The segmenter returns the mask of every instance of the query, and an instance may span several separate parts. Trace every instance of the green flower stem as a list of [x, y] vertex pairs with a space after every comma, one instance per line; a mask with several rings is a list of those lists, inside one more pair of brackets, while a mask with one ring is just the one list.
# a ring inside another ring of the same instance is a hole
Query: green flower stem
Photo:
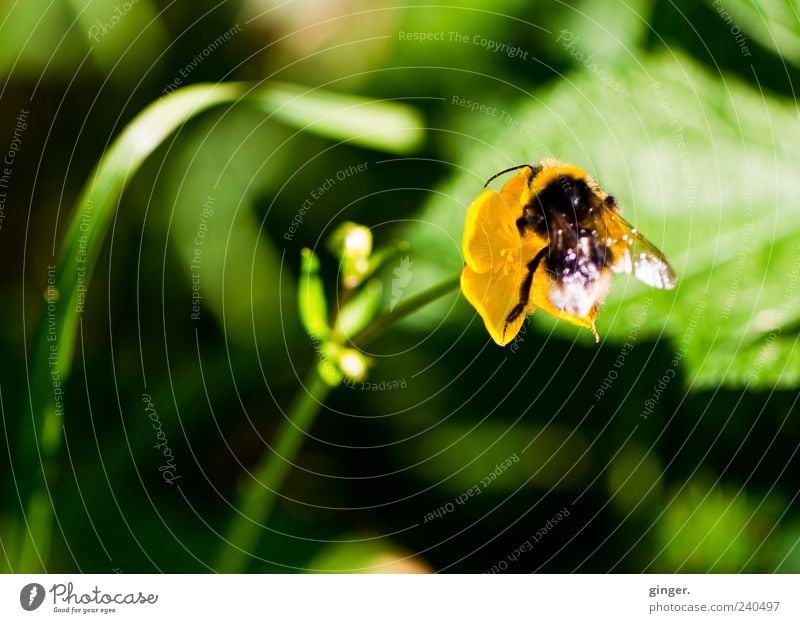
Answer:
[[[314, 363], [301, 391], [292, 404], [285, 419], [276, 434], [274, 444], [264, 456], [246, 486], [242, 496], [242, 502], [225, 535], [226, 541], [216, 565], [217, 571], [229, 573], [243, 572], [274, 507], [278, 494], [299, 451], [304, 437], [310, 429], [322, 403], [333, 388], [322, 379]], [[394, 324], [421, 308], [458, 288], [460, 279], [456, 277], [419, 293], [380, 318], [354, 338], [354, 342], [362, 344], [379, 336]]]
[[298, 454], [303, 438], [311, 427], [322, 403], [333, 388], [322, 379], [315, 364], [305, 379], [304, 386], [288, 410], [285, 418], [275, 436], [275, 443], [264, 456], [245, 487], [242, 497], [242, 503], [228, 529], [226, 539], [229, 544], [224, 545], [216, 566], [217, 571], [230, 573], [243, 572], [264, 528], [288, 473]]
[[434, 286], [417, 294], [398, 306], [391, 312], [382, 316], [353, 338], [353, 343], [358, 346], [365, 345], [382, 334], [393, 325], [425, 306], [457, 289], [460, 285], [460, 275], [455, 277]]

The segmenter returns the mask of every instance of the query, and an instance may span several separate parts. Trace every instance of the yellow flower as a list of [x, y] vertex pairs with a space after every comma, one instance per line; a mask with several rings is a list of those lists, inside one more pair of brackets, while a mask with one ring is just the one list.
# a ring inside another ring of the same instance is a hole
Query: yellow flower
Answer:
[[541, 262], [535, 272], [529, 298], [524, 311], [512, 323], [507, 323], [508, 316], [520, 301], [520, 291], [527, 272], [526, 266], [549, 242], [528, 230], [521, 236], [515, 222], [530, 197], [529, 176], [520, 174], [508, 182], [498, 193], [490, 189], [483, 192], [470, 206], [467, 213], [462, 244], [465, 265], [461, 275], [461, 290], [467, 299], [481, 316], [488, 331], [495, 342], [502, 346], [512, 341], [519, 331], [526, 315], [540, 308], [547, 313], [576, 325], [594, 330], [595, 307], [584, 317], [578, 317], [555, 308], [548, 295], [553, 281], [545, 267], [545, 262]]

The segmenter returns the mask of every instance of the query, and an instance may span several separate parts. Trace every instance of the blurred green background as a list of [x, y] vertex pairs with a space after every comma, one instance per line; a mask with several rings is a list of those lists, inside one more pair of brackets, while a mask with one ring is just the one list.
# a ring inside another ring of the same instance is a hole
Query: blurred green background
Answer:
[[[204, 572], [215, 568], [240, 501], [317, 354], [298, 320], [296, 295], [302, 247], [318, 251], [329, 305], [337, 307], [337, 262], [324, 242], [340, 222], [355, 221], [371, 228], [376, 249], [403, 239], [411, 245], [378, 273], [386, 309], [459, 272], [461, 231], [466, 207], [493, 172], [551, 155], [584, 167], [621, 201], [625, 216], [670, 257], [680, 279], [676, 290], [660, 293], [620, 275], [597, 323], [603, 342], [596, 346], [589, 333], [535, 313], [513, 346], [497, 348], [464, 298], [452, 293], [400, 323], [370, 345], [369, 387], [339, 385], [326, 399], [296, 457], [266, 523], [240, 568], [252, 572], [334, 570], [483, 572], [800, 571], [798, 491], [800, 272], [797, 81], [800, 76], [800, 6], [795, 0], [571, 2], [525, 1], [451, 3], [324, 1], [28, 0], [3, 4], [0, 37], [3, 177], [0, 228], [2, 471], [0, 486], [0, 563], [5, 571], [29, 570], [17, 557], [22, 542], [41, 538], [27, 508], [43, 469], [34, 425], [41, 388], [35, 384], [35, 345], [45, 329], [48, 270], [65, 244], [81, 190], [127, 123], [161, 96], [194, 83], [241, 82], [267, 89], [261, 98], [240, 97], [174, 123], [156, 140], [168, 104], [152, 109], [151, 125], [132, 133], [119, 167], [124, 175], [131, 152], [145, 158], [113, 206], [79, 322], [71, 375], [63, 386], [63, 426], [47, 432], [61, 438], [43, 500], [51, 515], [51, 546], [40, 566], [53, 572]], [[168, 444], [177, 481], [165, 483], [161, 442]], [[353, 95], [383, 102], [352, 114]], [[202, 245], [202, 279], [193, 279], [192, 259]]]

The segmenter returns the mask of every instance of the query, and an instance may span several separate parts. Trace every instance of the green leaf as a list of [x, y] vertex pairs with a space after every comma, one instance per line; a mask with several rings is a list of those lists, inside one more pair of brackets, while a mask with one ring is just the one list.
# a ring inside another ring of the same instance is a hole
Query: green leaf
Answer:
[[[800, 184], [795, 171], [800, 148], [794, 139], [799, 129], [794, 103], [762, 94], [739, 82], [709, 74], [691, 60], [671, 52], [641, 58], [642, 66], [610, 74], [625, 90], [610, 88], [589, 71], [574, 72], [532, 99], [513, 107], [502, 101], [486, 101], [498, 111], [494, 116], [454, 110], [460, 117], [459, 126], [470, 139], [453, 138], [452, 157], [464, 169], [435, 194], [419, 218], [421, 224], [402, 231], [420, 253], [441, 270], [453, 273], [461, 269], [462, 259], [450, 236], [460, 239], [466, 207], [480, 193], [483, 180], [502, 168], [551, 156], [583, 167], [621, 201], [624, 216], [669, 257], [678, 275], [678, 286], [673, 291], [656, 291], [625, 275], [616, 275], [611, 293], [597, 320], [601, 337], [626, 342], [646, 297], [653, 301], [639, 328], [639, 339], [670, 338], [694, 388], [717, 386], [792, 386], [797, 380], [796, 328], [800, 315], [800, 248], [797, 244], [800, 221], [794, 215]], [[541, 313], [534, 313], [532, 327], [574, 336], [581, 331]], [[466, 324], [475, 317], [472, 309], [465, 303], [448, 316], [448, 321]], [[777, 332], [759, 366], [753, 375], [754, 357], [772, 331]], [[583, 331], [587, 345], [592, 337]]]
[[330, 387], [336, 387], [343, 381], [343, 376], [339, 369], [334, 362], [327, 358], [322, 358], [317, 363], [317, 372], [324, 382]]
[[308, 335], [324, 343], [328, 340], [330, 332], [328, 324], [328, 308], [322, 280], [319, 271], [319, 261], [315, 253], [311, 249], [305, 248], [301, 250], [301, 265], [298, 292], [298, 304], [300, 319]]
[[351, 299], [344, 304], [337, 315], [334, 330], [337, 339], [349, 339], [367, 327], [376, 316], [381, 307], [383, 287], [380, 281], [373, 279], [368, 282], [355, 293]]
[[12, 74], [14, 80], [37, 80], [46, 77], [52, 80], [68, 80], [86, 52], [87, 47], [86, 32], [80, 28], [70, 28], [76, 18], [67, 3], [48, 0], [29, 0], [23, 3], [3, 3], [3, 19], [0, 28], [0, 75], [6, 78]]
[[747, 45], [747, 36], [752, 36], [760, 45], [772, 50], [780, 56], [787, 59], [796, 65], [800, 65], [800, 3], [796, 0], [740, 0], [736, 2], [723, 2], [719, 0], [707, 0], [710, 6], [731, 29], [731, 36], [741, 48], [744, 54], [748, 53]]
[[153, 163], [158, 172], [158, 183], [148, 216], [156, 228], [169, 232], [170, 255], [178, 259], [175, 278], [192, 283], [192, 296], [199, 292], [200, 299], [187, 300], [182, 310], [193, 324], [210, 316], [224, 329], [229, 339], [243, 348], [252, 349], [256, 342], [262, 348], [276, 348], [285, 337], [296, 335], [300, 328], [294, 314], [286, 316], [282, 331], [275, 331], [274, 322], [280, 315], [281, 301], [294, 301], [297, 297], [295, 280], [281, 266], [281, 257], [271, 236], [266, 235], [255, 206], [259, 198], [268, 197], [281, 185], [286, 172], [295, 165], [287, 161], [288, 151], [277, 149], [293, 132], [279, 124], [264, 123], [261, 111], [243, 105], [212, 112], [193, 123], [192, 131], [180, 135], [170, 147], [163, 166]]
[[720, 573], [741, 572], [760, 572], [775, 568], [789, 547], [771, 561], [769, 549], [774, 549], [774, 518], [783, 516], [788, 504], [776, 493], [764, 495], [712, 483], [716, 479], [703, 472], [672, 493], [662, 505], [665, 510], [660, 515], [655, 527], [655, 534], [659, 541], [660, 548], [658, 556], [651, 562], [651, 571], [716, 572]]
[[369, 259], [365, 278], [371, 276], [379, 271], [390, 261], [394, 259], [401, 253], [409, 252], [410, 244], [408, 241], [401, 240], [399, 241], [394, 241], [376, 250]]
[[[581, 0], [574, 4], [552, 7], [552, 11], [560, 11], [559, 18], [547, 24], [557, 25], [552, 37], [545, 38], [544, 42], [557, 54], [576, 66], [629, 62], [631, 55], [637, 53], [647, 37], [649, 18], [652, 13], [654, 0], [632, 0], [622, 3], [600, 3], [593, 0]], [[613, 23], [613, 30], [608, 27]]]
[[365, 539], [362, 534], [352, 536], [350, 540], [331, 544], [324, 547], [308, 565], [309, 570], [316, 572], [332, 573], [430, 573], [431, 569], [424, 560], [401, 549], [386, 539], [376, 537]]
[[365, 226], [347, 221], [340, 224], [329, 237], [326, 243], [327, 248], [340, 260], [340, 270], [342, 286], [348, 289], [354, 288], [361, 284], [366, 277], [370, 266], [369, 258], [372, 252], [373, 239], [371, 230]]
[[[568, 427], [550, 424], [545, 426], [516, 424], [511, 435], [507, 426], [486, 421], [475, 424], [447, 421], [428, 431], [410, 451], [414, 461], [416, 476], [427, 483], [435, 483], [439, 491], [447, 496], [446, 502], [475, 487], [478, 495], [485, 493], [495, 496], [512, 492], [522, 486], [531, 486], [535, 488], [573, 490], [583, 485], [593, 474], [593, 461], [589, 448], [589, 440], [582, 434]], [[406, 432], [411, 428], [407, 422], [398, 422], [398, 429]], [[520, 440], [531, 440], [529, 444]]]
[[82, 34], [86, 33], [87, 42], [97, 65], [109, 74], [112, 80], [130, 79], [134, 75], [138, 78], [138, 72], [142, 72], [155, 62], [159, 52], [167, 47], [168, 35], [160, 17], [158, 8], [152, 0], [138, 0], [134, 2], [118, 3], [107, 0], [68, 0]]
[[307, 132], [315, 133], [333, 140], [340, 140], [375, 149], [403, 154], [412, 152], [422, 144], [424, 121], [414, 109], [403, 104], [306, 88], [284, 83], [270, 83], [269, 88], [259, 90], [253, 97], [254, 101], [263, 106], [276, 119]]

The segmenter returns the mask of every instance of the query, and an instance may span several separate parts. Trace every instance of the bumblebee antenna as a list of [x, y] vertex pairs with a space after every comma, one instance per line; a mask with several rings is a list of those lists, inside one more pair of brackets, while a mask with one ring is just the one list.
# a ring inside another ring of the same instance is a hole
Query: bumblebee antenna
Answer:
[[527, 163], [514, 166], [503, 170], [497, 173], [488, 179], [482, 188], [486, 188], [492, 181], [501, 176], [507, 173], [526, 167], [530, 167], [535, 170], [535, 166]]

